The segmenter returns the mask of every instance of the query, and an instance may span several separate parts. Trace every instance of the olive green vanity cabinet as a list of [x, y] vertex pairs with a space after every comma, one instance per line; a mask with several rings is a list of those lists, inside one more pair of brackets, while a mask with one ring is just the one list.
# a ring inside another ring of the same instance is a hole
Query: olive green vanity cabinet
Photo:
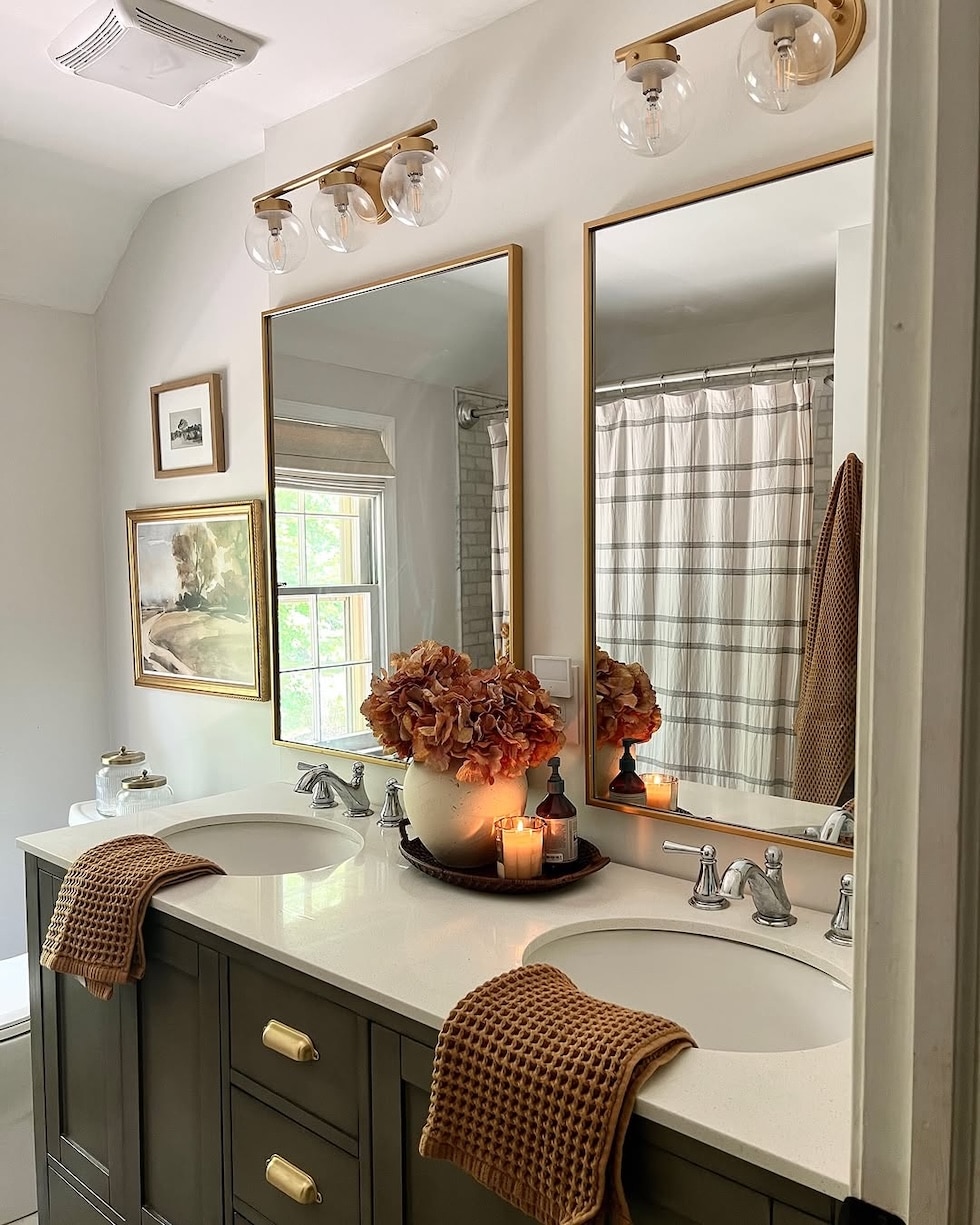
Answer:
[[[151, 916], [145, 927], [147, 974], [140, 986], [117, 988], [110, 1002], [95, 1000], [74, 977], [35, 970], [32, 985], [32, 1032], [38, 1169], [47, 1173], [39, 1182], [40, 1218], [67, 1225], [100, 1220], [157, 1225], [223, 1225], [219, 954]], [[28, 878], [29, 951], [35, 967], [39, 944], [54, 908], [60, 878], [42, 869]]]
[[[109, 1003], [94, 1000], [75, 979], [39, 970], [36, 955], [56, 898], [60, 875], [28, 857], [28, 912], [40, 1225], [449, 1225], [518, 1225], [528, 1219], [447, 1163], [420, 1158], [417, 1145], [427, 1112], [436, 1035], [431, 1029], [151, 910], [145, 925], [148, 972], [138, 987], [119, 988]], [[624, 1181], [636, 1225], [833, 1225], [839, 1207], [829, 1198], [635, 1117], [624, 1150]]]

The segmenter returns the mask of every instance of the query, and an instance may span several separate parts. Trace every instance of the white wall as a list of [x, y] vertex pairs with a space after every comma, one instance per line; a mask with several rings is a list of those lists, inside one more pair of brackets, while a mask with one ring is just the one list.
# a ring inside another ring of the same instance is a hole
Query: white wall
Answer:
[[93, 794], [100, 754], [109, 747], [105, 692], [99, 454], [96, 397], [94, 326], [90, 316], [0, 301], [0, 416], [4, 422], [0, 462], [0, 569], [3, 575], [0, 659], [0, 960], [24, 950], [23, 856], [14, 846], [15, 836], [65, 823], [70, 803]]
[[834, 394], [835, 398], [833, 462], [835, 472], [850, 452], [866, 462], [868, 457], [868, 407], [870, 356], [870, 322], [872, 275], [872, 226], [866, 225], [838, 232], [838, 249], [836, 291]]
[[[264, 497], [264, 438], [260, 314], [267, 304], [267, 285], [243, 254], [242, 231], [249, 214], [249, 197], [261, 187], [262, 159], [252, 159], [155, 202], [140, 224], [96, 316], [105, 554], [106, 628], [111, 740], [137, 744], [170, 779], [179, 800], [275, 777], [278, 770], [270, 704], [134, 687], [125, 511], [130, 508]], [[226, 474], [156, 480], [153, 474], [148, 388], [159, 382], [208, 371], [222, 372], [228, 466]]]
[[[690, 0], [669, 0], [653, 12], [646, 0], [626, 0], [600, 9], [588, 0], [544, 0], [268, 132], [264, 170], [254, 161], [158, 201], [141, 225], [98, 318], [100, 360], [107, 371], [103, 426], [107, 444], [106, 502], [110, 614], [110, 679], [114, 720], [189, 756], [173, 766], [182, 795], [274, 774], [269, 711], [222, 699], [132, 690], [121, 512], [130, 504], [263, 491], [258, 314], [269, 292], [276, 306], [513, 241], [525, 248], [526, 651], [582, 656], [584, 640], [582, 550], [582, 224], [587, 219], [865, 140], [873, 134], [877, 3], [871, 2], [869, 37], [853, 62], [806, 110], [777, 118], [757, 113], [738, 93], [732, 66], [744, 17], [734, 18], [685, 41], [685, 63], [698, 80], [701, 121], [688, 143], [664, 160], [637, 159], [618, 143], [609, 123], [609, 95], [617, 76], [613, 48], [691, 13]], [[391, 221], [361, 253], [345, 258], [316, 247], [297, 272], [268, 282], [241, 254], [241, 233], [252, 193], [432, 115], [439, 119], [439, 145], [454, 174], [454, 204], [439, 224], [416, 233]], [[188, 479], [158, 494], [149, 469], [145, 388], [159, 378], [227, 366], [232, 471], [224, 477]], [[617, 858], [687, 876], [688, 865], [660, 854], [659, 841], [680, 831], [669, 824], [597, 810], [583, 813], [583, 827]], [[786, 853], [790, 896], [831, 909], [842, 860], [803, 850]], [[571, 748], [564, 754], [569, 791], [578, 803], [584, 790], [583, 754]], [[758, 852], [759, 844], [718, 834], [719, 853]], [[370, 769], [375, 794], [386, 773]], [[201, 760], [201, 734], [209, 732], [207, 754]]]
[[812, 310], [725, 320], [712, 320], [700, 326], [665, 333], [654, 325], [625, 327], [612, 321], [596, 329], [597, 384], [675, 371], [694, 370], [767, 358], [832, 349], [834, 344], [835, 310], [833, 296], [829, 297]]

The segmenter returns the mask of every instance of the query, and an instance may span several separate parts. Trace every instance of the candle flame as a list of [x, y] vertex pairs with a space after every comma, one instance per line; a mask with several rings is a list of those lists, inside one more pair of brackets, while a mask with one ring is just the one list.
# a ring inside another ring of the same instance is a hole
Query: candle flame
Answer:
[[518, 820], [517, 827], [517, 832], [524, 832], [524, 825], [523, 820]]

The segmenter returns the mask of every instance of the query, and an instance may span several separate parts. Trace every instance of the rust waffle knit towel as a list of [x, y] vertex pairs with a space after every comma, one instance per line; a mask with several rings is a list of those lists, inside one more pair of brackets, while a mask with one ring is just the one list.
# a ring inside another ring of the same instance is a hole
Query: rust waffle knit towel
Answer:
[[51, 970], [79, 976], [91, 994], [102, 1000], [111, 999], [115, 984], [135, 982], [143, 977], [146, 966], [142, 930], [143, 919], [153, 893], [164, 886], [208, 874], [225, 874], [213, 861], [194, 855], [175, 852], [161, 839], [147, 835], [132, 835], [111, 839], [83, 853], [72, 865], [62, 883], [41, 952], [41, 964]]
[[542, 1225], [578, 1225], [587, 1221], [626, 1225], [631, 1221], [621, 1182], [622, 1147], [637, 1091], [655, 1070], [695, 1043], [686, 1030], [665, 1019], [595, 999], [581, 992], [563, 972], [544, 963], [509, 971], [472, 991], [456, 1006], [441, 1030], [436, 1050], [430, 1108], [419, 1146], [422, 1156], [447, 1159]]
[[855, 749], [860, 552], [861, 548], [863, 465], [856, 455], [848, 454], [836, 475], [818, 544], [813, 570], [810, 603], [799, 703], [795, 723], [797, 746], [793, 793], [794, 799], [836, 805], [855, 768]]

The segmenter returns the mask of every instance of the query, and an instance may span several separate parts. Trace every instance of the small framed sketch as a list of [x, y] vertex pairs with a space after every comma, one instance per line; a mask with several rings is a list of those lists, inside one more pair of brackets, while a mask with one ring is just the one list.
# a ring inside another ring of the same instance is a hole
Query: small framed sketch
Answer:
[[192, 691], [264, 701], [269, 697], [268, 601], [266, 593], [261, 501], [132, 510], [127, 512], [135, 678], [136, 685]]
[[152, 387], [150, 391], [155, 478], [222, 472], [226, 470], [220, 374], [209, 373]]

